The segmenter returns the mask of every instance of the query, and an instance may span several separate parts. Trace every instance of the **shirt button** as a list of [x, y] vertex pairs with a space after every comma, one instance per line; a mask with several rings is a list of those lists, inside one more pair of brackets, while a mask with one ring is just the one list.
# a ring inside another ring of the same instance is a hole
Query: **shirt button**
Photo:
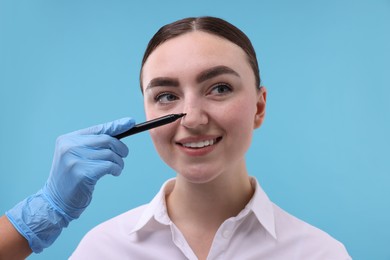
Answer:
[[224, 230], [222, 234], [223, 237], [225, 238], [229, 238], [231, 235], [231, 231], [229, 230]]

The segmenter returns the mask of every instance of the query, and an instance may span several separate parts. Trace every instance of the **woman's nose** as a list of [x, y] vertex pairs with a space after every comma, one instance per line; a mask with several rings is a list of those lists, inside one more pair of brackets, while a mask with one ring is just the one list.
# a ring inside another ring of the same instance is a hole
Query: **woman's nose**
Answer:
[[204, 107], [199, 103], [191, 103], [193, 104], [186, 105], [183, 112], [187, 114], [181, 119], [181, 125], [185, 127], [190, 129], [194, 129], [203, 125], [206, 125], [208, 122], [208, 116], [206, 112]]

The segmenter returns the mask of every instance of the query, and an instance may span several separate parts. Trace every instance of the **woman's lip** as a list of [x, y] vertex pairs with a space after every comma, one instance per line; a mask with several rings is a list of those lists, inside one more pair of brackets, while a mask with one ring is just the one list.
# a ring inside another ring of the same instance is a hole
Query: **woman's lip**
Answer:
[[218, 142], [223, 137], [214, 135], [208, 135], [210, 136], [193, 137], [189, 137], [180, 139], [177, 141], [176, 142], [177, 144], [182, 145], [193, 143], [199, 143], [209, 141], [214, 141], [214, 143]]
[[190, 136], [178, 139], [177, 139], [176, 143], [183, 144], [185, 143], [200, 142], [207, 140], [215, 139], [221, 136], [217, 135], [203, 135], [201, 136]]
[[[202, 156], [206, 155], [211, 152], [215, 149], [217, 144], [222, 140], [222, 137], [216, 137], [214, 140], [212, 144], [207, 145], [199, 147], [194, 147], [186, 146], [181, 143], [178, 142], [177, 144], [183, 152], [189, 156]], [[206, 140], [211, 140], [209, 139], [201, 139], [202, 141], [197, 142], [200, 143], [201, 143], [205, 141]], [[190, 144], [188, 143], [183, 143], [186, 144]]]
[[181, 144], [185, 147], [190, 148], [202, 148], [208, 146], [210, 146], [216, 143], [217, 141], [217, 139], [210, 139], [212, 140], [208, 140], [197, 142], [185, 143]]

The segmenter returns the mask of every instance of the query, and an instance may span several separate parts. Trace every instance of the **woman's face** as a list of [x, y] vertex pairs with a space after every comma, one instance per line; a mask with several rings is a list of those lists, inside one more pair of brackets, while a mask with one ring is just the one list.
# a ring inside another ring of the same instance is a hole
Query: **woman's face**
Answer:
[[255, 78], [244, 51], [234, 43], [214, 35], [197, 31], [188, 33], [169, 40], [159, 46], [151, 53], [143, 67], [142, 80], [146, 118], [151, 119], [173, 113], [186, 113], [186, 116], [173, 123], [153, 129], [150, 133], [155, 146], [162, 159], [179, 174], [177, 178], [182, 178], [195, 183], [204, 183], [224, 174], [233, 174], [246, 173], [244, 156], [251, 143], [253, 129], [260, 126], [264, 117], [266, 93], [264, 88], [258, 90], [255, 85]]

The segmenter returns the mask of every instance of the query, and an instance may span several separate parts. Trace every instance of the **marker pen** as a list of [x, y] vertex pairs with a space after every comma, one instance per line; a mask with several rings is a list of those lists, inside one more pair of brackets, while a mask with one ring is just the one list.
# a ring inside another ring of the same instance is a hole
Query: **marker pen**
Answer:
[[171, 114], [161, 117], [144, 122], [136, 125], [127, 131], [118, 135], [114, 136], [115, 138], [120, 139], [141, 132], [149, 130], [153, 128], [168, 124], [173, 122], [182, 117], [186, 115], [185, 113], [180, 113], [182, 114]]

